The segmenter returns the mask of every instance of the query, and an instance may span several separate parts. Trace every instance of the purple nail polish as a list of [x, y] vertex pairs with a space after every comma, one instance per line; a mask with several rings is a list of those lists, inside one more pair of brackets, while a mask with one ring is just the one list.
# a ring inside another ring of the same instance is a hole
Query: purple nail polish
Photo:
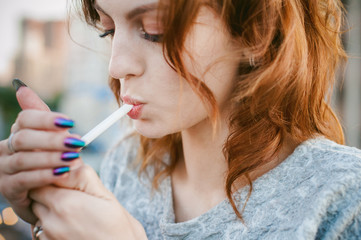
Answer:
[[79, 139], [70, 137], [68, 138], [66, 138], [64, 142], [64, 145], [71, 148], [80, 148], [85, 146], [85, 142]]
[[74, 121], [70, 120], [71, 119], [60, 118], [56, 118], [54, 122], [55, 125], [61, 128], [70, 128], [74, 127]]
[[75, 159], [79, 158], [80, 154], [77, 152], [64, 152], [63, 154], [62, 152], [61, 159], [61, 160], [66, 161], [71, 161]]
[[62, 175], [70, 171], [70, 167], [66, 166], [62, 166], [64, 167], [60, 167], [53, 169], [53, 174], [56, 176]]

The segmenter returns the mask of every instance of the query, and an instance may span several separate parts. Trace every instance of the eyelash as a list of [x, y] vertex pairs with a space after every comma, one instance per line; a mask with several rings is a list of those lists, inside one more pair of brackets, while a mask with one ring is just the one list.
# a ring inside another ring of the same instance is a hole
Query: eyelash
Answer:
[[[149, 34], [146, 32], [145, 32], [143, 28], [140, 28], [140, 32], [142, 37], [143, 38], [148, 41], [156, 43], [160, 43], [162, 40], [163, 35], [161, 34], [154, 34], [156, 35]], [[99, 35], [99, 37], [104, 38], [108, 36], [109, 35], [113, 36], [115, 31], [114, 29], [110, 29], [112, 30], [108, 30], [103, 33]]]
[[114, 29], [110, 29], [112, 30], [107, 30], [98, 36], [101, 38], [104, 38], [108, 36], [109, 35], [113, 36], [114, 32]]
[[151, 42], [158, 43], [162, 42], [162, 39], [163, 35], [161, 34], [157, 34], [151, 35], [153, 34], [148, 34], [142, 27], [140, 30], [141, 34], [144, 39], [149, 41]]

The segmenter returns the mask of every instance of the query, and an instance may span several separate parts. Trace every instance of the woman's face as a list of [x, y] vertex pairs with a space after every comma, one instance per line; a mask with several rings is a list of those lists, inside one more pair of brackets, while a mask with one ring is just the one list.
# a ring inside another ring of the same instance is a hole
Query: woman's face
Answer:
[[[134, 121], [135, 128], [141, 134], [150, 138], [157, 138], [173, 133], [196, 128], [207, 122], [208, 115], [205, 107], [198, 95], [192, 90], [186, 80], [180, 78], [176, 72], [169, 66], [163, 56], [162, 45], [159, 41], [163, 32], [161, 23], [157, 21], [157, 0], [96, 0], [96, 7], [101, 19], [101, 23], [105, 31], [111, 30], [112, 46], [111, 58], [109, 68], [110, 75], [121, 82], [121, 97], [124, 102], [135, 105], [132, 111], [128, 114]], [[228, 56], [234, 49], [230, 42], [230, 35], [225, 31], [220, 18], [210, 9], [203, 7], [185, 41], [185, 48], [190, 55], [184, 54], [185, 65], [190, 72], [204, 82], [214, 94], [222, 114], [229, 104], [230, 95], [234, 85], [233, 81], [237, 66], [237, 62], [228, 58], [218, 61], [223, 57]]]

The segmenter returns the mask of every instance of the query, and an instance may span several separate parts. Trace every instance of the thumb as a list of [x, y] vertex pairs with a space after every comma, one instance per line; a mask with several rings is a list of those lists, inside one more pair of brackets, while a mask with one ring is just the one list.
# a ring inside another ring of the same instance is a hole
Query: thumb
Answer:
[[20, 106], [23, 110], [28, 109], [33, 109], [46, 111], [50, 111], [50, 109], [46, 104], [34, 91], [29, 88], [21, 81], [17, 79], [13, 79], [13, 84], [16, 90], [16, 95], [18, 102]]
[[82, 166], [75, 170], [69, 172], [68, 177], [60, 179], [54, 184], [59, 187], [72, 189], [81, 191], [88, 194], [96, 197], [107, 198], [111, 195], [110, 193], [105, 187], [98, 176], [96, 172], [89, 165], [83, 164]]

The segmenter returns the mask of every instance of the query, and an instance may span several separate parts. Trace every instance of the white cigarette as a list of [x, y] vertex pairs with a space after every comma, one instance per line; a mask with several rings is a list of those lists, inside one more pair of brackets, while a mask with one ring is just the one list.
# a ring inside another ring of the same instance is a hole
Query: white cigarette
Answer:
[[118, 109], [92, 129], [86, 134], [81, 138], [85, 143], [86, 146], [90, 143], [101, 134], [121, 118], [127, 114], [133, 107], [133, 105], [123, 104], [123, 106]]

